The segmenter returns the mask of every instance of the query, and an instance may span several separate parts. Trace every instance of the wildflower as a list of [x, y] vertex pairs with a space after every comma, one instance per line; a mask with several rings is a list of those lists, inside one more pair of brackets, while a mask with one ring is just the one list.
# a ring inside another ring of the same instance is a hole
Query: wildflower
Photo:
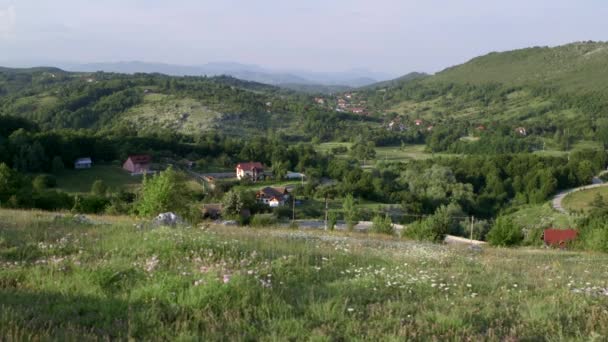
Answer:
[[231, 277], [229, 274], [224, 274], [223, 277], [223, 283], [225, 284], [229, 282]]
[[349, 312], [353, 312], [354, 310], [354, 308], [348, 308], [347, 311]]
[[469, 289], [470, 287], [471, 289], [472, 285], [467, 283], [466, 285]]

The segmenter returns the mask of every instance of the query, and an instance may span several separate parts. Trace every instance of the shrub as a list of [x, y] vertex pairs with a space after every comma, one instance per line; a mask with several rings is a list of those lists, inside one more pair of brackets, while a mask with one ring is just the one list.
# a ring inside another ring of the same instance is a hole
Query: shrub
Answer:
[[490, 244], [494, 246], [511, 246], [516, 245], [522, 242], [524, 237], [522, 232], [520, 228], [513, 224], [511, 219], [503, 216], [498, 218], [493, 226], [487, 235], [487, 239]]
[[272, 214], [256, 214], [251, 218], [250, 225], [254, 227], [262, 227], [275, 226], [277, 223], [277, 218]]
[[334, 230], [337, 223], [337, 216], [336, 212], [332, 211], [329, 211], [328, 214], [328, 229], [332, 231]]
[[602, 229], [593, 229], [587, 232], [584, 236], [583, 242], [585, 247], [590, 250], [594, 251], [603, 252], [608, 252], [608, 229], [604, 228]]
[[421, 221], [412, 224], [404, 231], [404, 235], [411, 238], [422, 241], [441, 242], [445, 239], [446, 234], [450, 231], [451, 225], [451, 220], [449, 214], [449, 207], [443, 206], [436, 210], [435, 214]]
[[92, 185], [91, 189], [91, 193], [94, 195], [99, 196], [105, 196], [108, 190], [108, 189], [105, 183], [101, 180], [96, 180]]
[[48, 175], [37, 175], [32, 182], [32, 184], [33, 188], [38, 191], [42, 191], [46, 189], [55, 187], [57, 183], [55, 177]]
[[352, 194], [348, 194], [344, 199], [343, 205], [344, 217], [349, 231], [352, 231], [354, 227], [358, 222], [358, 215], [357, 211], [355, 207], [355, 202], [354, 198]]
[[389, 217], [387, 213], [384, 217], [379, 215], [378, 215], [373, 218], [372, 227], [372, 232], [376, 233], [392, 235], [394, 234], [394, 228], [390, 217]]
[[93, 196], [77, 196], [74, 201], [74, 206], [72, 207], [72, 211], [78, 213], [93, 214], [100, 213], [104, 212], [105, 208], [111, 203], [107, 198], [91, 195]]
[[152, 217], [163, 212], [172, 211], [183, 214], [185, 206], [186, 196], [184, 189], [182, 177], [170, 167], [158, 175], [151, 177], [144, 176], [140, 195], [136, 204], [136, 208], [139, 214], [146, 217]]

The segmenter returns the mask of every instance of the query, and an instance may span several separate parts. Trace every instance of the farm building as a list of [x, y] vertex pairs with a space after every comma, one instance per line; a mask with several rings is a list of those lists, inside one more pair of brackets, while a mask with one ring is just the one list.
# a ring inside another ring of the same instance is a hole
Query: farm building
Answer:
[[240, 179], [248, 178], [254, 180], [258, 180], [264, 177], [264, 169], [263, 165], [259, 162], [249, 162], [247, 163], [241, 163], [237, 164], [236, 169], [236, 175], [237, 179], [242, 180]]
[[578, 234], [578, 231], [574, 229], [545, 229], [542, 238], [546, 246], [549, 246], [563, 248], [567, 247], [568, 244], [576, 239]]
[[92, 167], [92, 161], [90, 157], [86, 157], [84, 158], [78, 158], [74, 163], [74, 168], [77, 169], [87, 169]]
[[133, 155], [128, 157], [128, 158], [123, 165], [123, 169], [130, 172], [132, 174], [144, 174], [150, 172], [151, 168], [151, 164], [152, 158], [148, 155]]

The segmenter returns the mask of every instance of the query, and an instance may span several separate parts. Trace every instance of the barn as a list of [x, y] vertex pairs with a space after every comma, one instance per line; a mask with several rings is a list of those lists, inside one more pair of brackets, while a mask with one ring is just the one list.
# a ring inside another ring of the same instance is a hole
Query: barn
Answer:
[[542, 238], [546, 246], [549, 246], [563, 248], [567, 247], [570, 242], [574, 241], [577, 237], [578, 231], [574, 229], [545, 229]]

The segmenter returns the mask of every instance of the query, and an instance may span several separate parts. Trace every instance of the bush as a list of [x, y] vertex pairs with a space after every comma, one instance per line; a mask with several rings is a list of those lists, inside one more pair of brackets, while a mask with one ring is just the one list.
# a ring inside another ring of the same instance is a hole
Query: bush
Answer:
[[272, 214], [256, 214], [251, 218], [250, 225], [254, 227], [263, 227], [276, 226], [278, 221], [276, 217]]
[[394, 228], [391, 219], [388, 215], [388, 214], [383, 217], [383, 216], [378, 215], [373, 218], [372, 225], [372, 232], [376, 233], [392, 235], [394, 234]]
[[405, 231], [404, 229], [403, 236], [408, 237], [415, 240], [422, 241], [439, 242], [443, 241], [443, 236], [436, 231], [433, 226], [428, 219], [418, 221], [409, 225]]
[[56, 178], [52, 176], [48, 175], [37, 175], [32, 182], [32, 184], [33, 188], [38, 191], [42, 191], [46, 189], [55, 187], [57, 184]]
[[105, 211], [106, 207], [111, 203], [107, 198], [91, 195], [93, 196], [77, 196], [74, 201], [74, 205], [72, 211], [76, 213], [93, 214], [101, 213]]
[[92, 183], [91, 192], [92, 194], [98, 196], [105, 196], [108, 190], [107, 186], [106, 185], [103, 181], [104, 180], [95, 180], [93, 184]]
[[337, 223], [337, 213], [334, 211], [329, 211], [328, 214], [328, 228], [331, 232], [332, 231], [334, 230]]
[[601, 229], [593, 229], [587, 232], [584, 236], [583, 242], [586, 249], [594, 251], [603, 252], [608, 252], [608, 229], [605, 228]]
[[493, 226], [487, 235], [487, 239], [490, 244], [494, 246], [511, 246], [516, 245], [522, 242], [524, 238], [523, 234], [520, 228], [513, 224], [511, 219], [503, 216], [498, 218]]
[[422, 241], [443, 242], [451, 227], [451, 221], [448, 207], [442, 206], [436, 210], [435, 214], [421, 221], [412, 224], [404, 231], [404, 235], [413, 239]]

